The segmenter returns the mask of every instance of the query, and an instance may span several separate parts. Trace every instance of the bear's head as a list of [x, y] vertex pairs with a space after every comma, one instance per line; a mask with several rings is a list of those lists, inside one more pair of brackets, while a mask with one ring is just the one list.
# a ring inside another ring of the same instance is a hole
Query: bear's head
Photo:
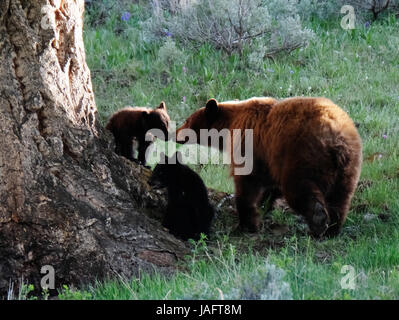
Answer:
[[157, 129], [161, 130], [167, 140], [170, 119], [169, 115], [168, 115], [165, 102], [162, 101], [159, 107], [156, 108], [156, 109], [144, 111], [142, 113], [142, 123], [145, 130], [146, 131], [150, 130], [151, 129]]
[[[201, 108], [188, 117], [184, 123], [181, 127], [177, 129], [176, 134], [176, 143], [200, 143], [200, 129], [209, 129], [215, 128], [216, 123], [220, 117], [221, 113], [220, 106], [219, 108], [218, 103], [215, 99], [211, 99], [207, 102], [205, 107]], [[187, 139], [185, 130], [189, 129], [194, 132], [196, 136], [196, 140], [192, 139]]]
[[163, 188], [168, 186], [171, 182], [175, 181], [180, 166], [182, 166], [182, 157], [179, 151], [170, 157], [168, 157], [162, 152], [160, 157], [160, 161], [155, 167], [149, 181], [149, 185], [155, 188]]
[[315, 202], [314, 208], [313, 210], [309, 212], [309, 216], [305, 217], [308, 223], [310, 229], [310, 233], [316, 238], [320, 238], [327, 230], [331, 221], [328, 211], [320, 202]]

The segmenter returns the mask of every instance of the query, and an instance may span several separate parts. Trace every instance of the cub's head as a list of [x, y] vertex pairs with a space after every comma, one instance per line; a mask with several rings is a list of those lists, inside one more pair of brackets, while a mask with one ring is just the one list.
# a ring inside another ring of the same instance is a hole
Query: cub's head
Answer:
[[162, 131], [165, 136], [167, 139], [169, 126], [170, 118], [167, 112], [166, 106], [165, 102], [162, 101], [160, 105], [160, 106], [155, 109], [147, 111], [143, 111], [142, 114], [142, 119], [143, 125], [146, 131], [147, 131], [151, 129], [158, 129]]
[[166, 157], [164, 153], [161, 153], [160, 159], [161, 159], [159, 163], [155, 166], [152, 175], [149, 181], [149, 185], [155, 188], [163, 188], [168, 186], [171, 182], [175, 181], [179, 166], [181, 166], [181, 153], [177, 152], [170, 157]]
[[[177, 129], [176, 133], [177, 143], [185, 143], [187, 142], [192, 143], [199, 143], [200, 133], [200, 129], [209, 129], [214, 128], [214, 123], [218, 120], [221, 113], [218, 103], [215, 99], [211, 99], [207, 102], [205, 107], [201, 108], [188, 117], [184, 123], [181, 127]], [[185, 129], [190, 129], [195, 132], [197, 141], [189, 140], [185, 134]]]

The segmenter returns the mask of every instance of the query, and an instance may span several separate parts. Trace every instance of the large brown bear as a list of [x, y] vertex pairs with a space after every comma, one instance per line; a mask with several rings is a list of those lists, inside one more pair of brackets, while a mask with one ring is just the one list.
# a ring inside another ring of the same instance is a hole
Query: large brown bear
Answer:
[[138, 161], [144, 165], [146, 164], [145, 155], [146, 149], [151, 143], [151, 141], [146, 141], [145, 136], [148, 130], [153, 129], [160, 129], [167, 138], [170, 119], [166, 109], [165, 103], [161, 102], [160, 106], [155, 109], [153, 109], [142, 107], [126, 107], [114, 113], [106, 125], [106, 129], [110, 130], [113, 134], [115, 139], [116, 148], [115, 152], [119, 155], [123, 156], [130, 160], [134, 161], [133, 152], [133, 139], [135, 138], [138, 143]]
[[177, 131], [177, 142], [184, 143], [182, 130], [188, 128], [197, 132], [198, 142], [200, 129], [238, 129], [253, 129], [253, 171], [247, 175], [234, 175], [236, 204], [242, 229], [252, 232], [257, 232], [261, 220], [256, 205], [267, 195], [271, 204], [275, 198], [283, 195], [292, 209], [305, 218], [313, 235], [317, 237], [322, 235], [333, 236], [338, 234], [344, 222], [360, 175], [362, 159], [362, 144], [361, 139], [350, 117], [330, 100], [325, 98], [296, 97], [278, 101], [271, 98], [254, 98], [243, 101], [218, 102], [212, 99], [207, 102], [206, 106], [193, 113]]

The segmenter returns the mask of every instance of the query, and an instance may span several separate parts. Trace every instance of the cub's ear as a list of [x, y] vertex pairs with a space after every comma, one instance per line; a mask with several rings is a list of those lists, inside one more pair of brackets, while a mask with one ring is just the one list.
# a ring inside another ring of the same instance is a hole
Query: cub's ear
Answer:
[[147, 121], [147, 120], [149, 117], [149, 112], [147, 111], [142, 111], [141, 114], [141, 121]]
[[205, 115], [207, 119], [212, 121], [212, 120], [216, 119], [218, 112], [218, 102], [214, 99], [210, 99], [207, 103], [205, 109]]
[[166, 105], [164, 101], [162, 101], [157, 109], [162, 109], [166, 110]]
[[140, 121], [143, 127], [146, 128], [147, 128], [149, 121], [149, 115], [148, 111], [142, 111], [141, 114]]

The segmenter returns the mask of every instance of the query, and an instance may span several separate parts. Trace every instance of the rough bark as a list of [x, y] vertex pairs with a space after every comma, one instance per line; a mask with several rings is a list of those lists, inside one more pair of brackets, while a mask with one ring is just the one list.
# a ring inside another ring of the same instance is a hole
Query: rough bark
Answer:
[[168, 272], [173, 270], [177, 261], [187, 253], [187, 247], [160, 227], [160, 223], [152, 217], [159, 217], [165, 205], [164, 194], [153, 192], [146, 182], [150, 171], [113, 154], [113, 138], [99, 125], [89, 70], [86, 64], [82, 33], [83, 0], [1, 0], [0, 5], [0, 296], [4, 296], [10, 284], [22, 278], [40, 288], [41, 266], [48, 265], [54, 266], [56, 287], [66, 284], [78, 286], [99, 279], [121, 276], [130, 278], [142, 270], [147, 271], [156, 269]]

